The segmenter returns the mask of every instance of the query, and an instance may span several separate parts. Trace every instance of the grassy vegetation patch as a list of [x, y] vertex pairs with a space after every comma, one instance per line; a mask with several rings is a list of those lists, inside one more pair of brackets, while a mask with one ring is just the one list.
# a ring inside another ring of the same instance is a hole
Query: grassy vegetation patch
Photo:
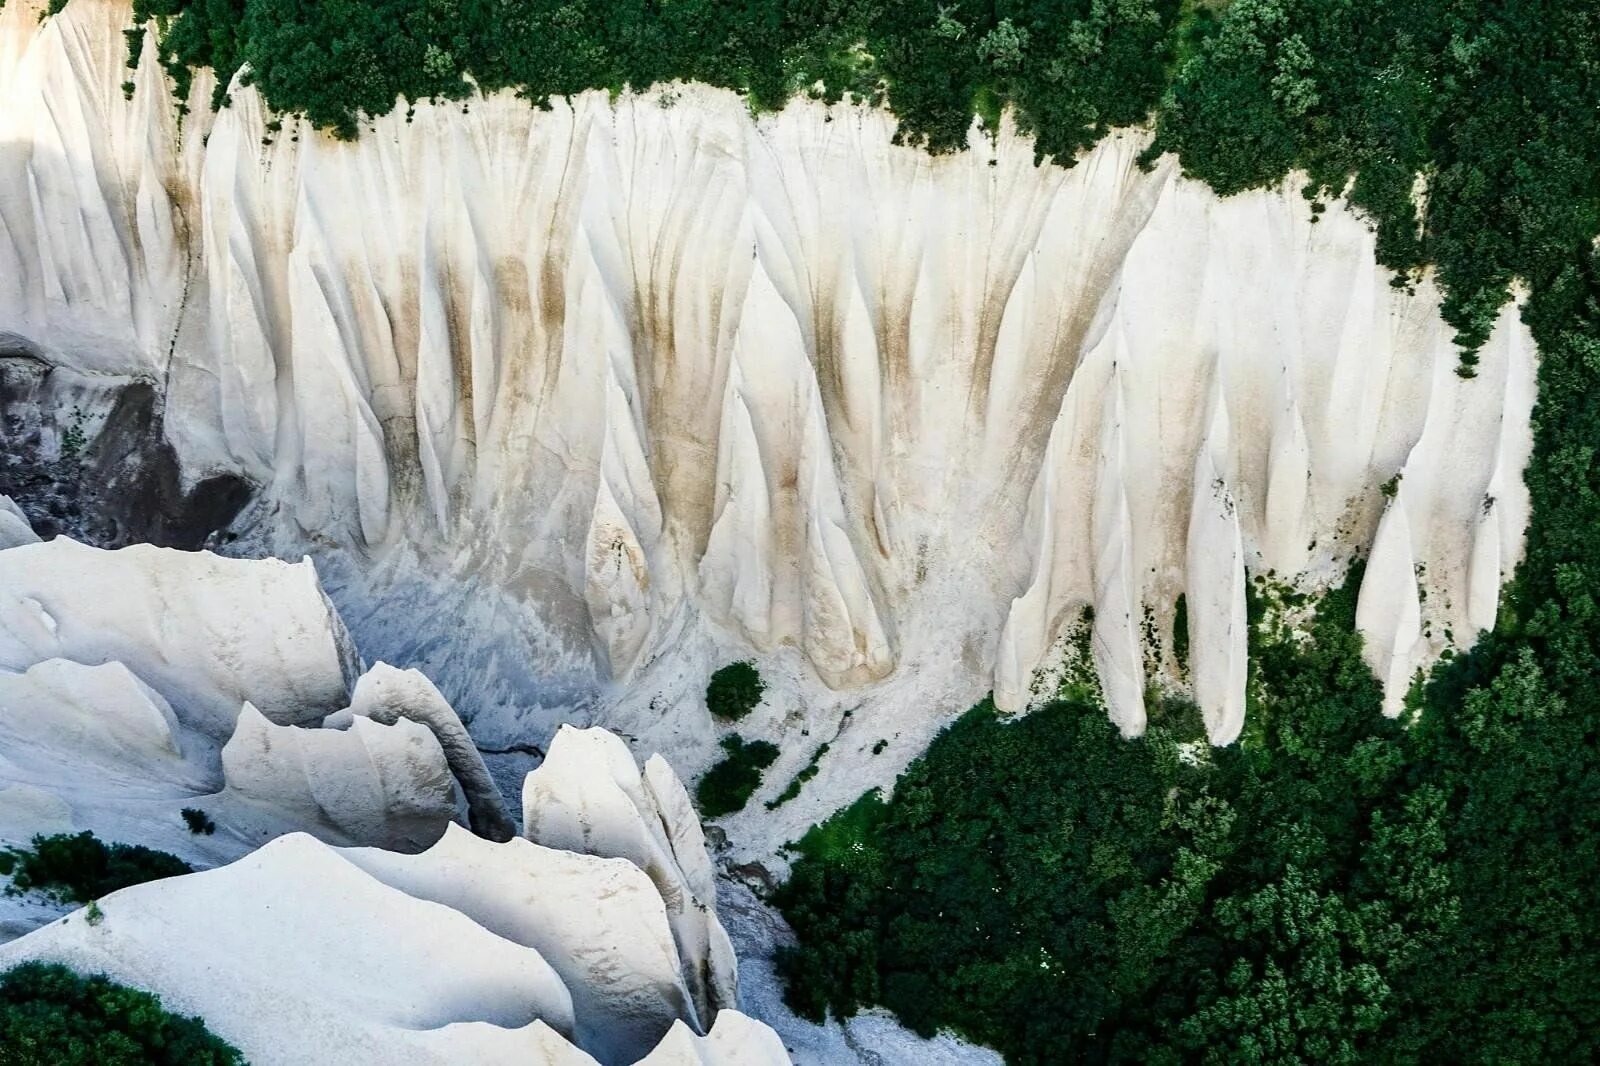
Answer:
[[696, 787], [696, 799], [703, 817], [716, 818], [742, 810], [761, 782], [763, 770], [778, 758], [779, 748], [767, 741], [746, 742], [737, 735], [730, 735], [720, 742], [726, 756], [705, 773]]
[[104, 976], [82, 976], [62, 966], [31, 961], [0, 974], [0, 1062], [10, 1066], [244, 1066], [242, 1054], [209, 1031], [200, 1019], [180, 1017], [165, 1010], [157, 996], [112, 982]]

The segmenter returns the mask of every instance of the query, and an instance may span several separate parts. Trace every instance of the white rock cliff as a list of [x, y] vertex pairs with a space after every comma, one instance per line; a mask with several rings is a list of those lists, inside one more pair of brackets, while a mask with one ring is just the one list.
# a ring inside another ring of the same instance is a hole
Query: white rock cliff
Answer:
[[[591, 92], [544, 113], [506, 94], [371, 120], [356, 143], [338, 143], [292, 120], [276, 133], [254, 89], [233, 85], [230, 106], [213, 116], [203, 75], [182, 121], [148, 36], [137, 72], [125, 69], [126, 3], [80, 0], [40, 23], [37, 0], [11, 0], [0, 21], [0, 327], [50, 363], [160, 384], [186, 476], [236, 471], [262, 487], [253, 533], [281, 553], [315, 547], [365, 573], [440, 572], [525, 603], [561, 642], [625, 681], [673, 650], [687, 625], [760, 651], [792, 645], [829, 686], [860, 686], [960, 652], [975, 685], [1020, 708], [1066, 627], [1093, 608], [1092, 649], [1110, 714], [1128, 733], [1142, 729], [1145, 677], [1171, 675], [1170, 620], [1180, 592], [1189, 603], [1191, 679], [1214, 740], [1236, 736], [1244, 708], [1243, 584], [1254, 573], [1316, 586], [1370, 551], [1359, 622], [1394, 711], [1415, 670], [1494, 623], [1498, 590], [1521, 555], [1534, 353], [1514, 307], [1503, 312], [1473, 380], [1463, 380], [1432, 282], [1399, 289], [1373, 259], [1373, 233], [1342, 205], [1314, 218], [1295, 183], [1220, 200], [1165, 159], [1141, 171], [1142, 134], [1111, 135], [1070, 169], [1034, 165], [1030, 144], [1008, 133], [946, 158], [891, 146], [891, 115], [801, 102], [755, 120], [735, 95], [690, 86], [617, 98]], [[445, 689], [471, 688], [464, 658]]]

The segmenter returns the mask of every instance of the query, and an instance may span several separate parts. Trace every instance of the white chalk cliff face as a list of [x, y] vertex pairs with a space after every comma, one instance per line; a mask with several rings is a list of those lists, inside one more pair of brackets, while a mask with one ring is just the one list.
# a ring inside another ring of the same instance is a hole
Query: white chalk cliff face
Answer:
[[[254, 89], [233, 86], [230, 107], [213, 116], [203, 75], [182, 120], [149, 38], [137, 72], [124, 68], [125, 3], [83, 0], [39, 24], [35, 0], [10, 0], [0, 22], [0, 327], [47, 361], [91, 373], [159, 382], [186, 477], [239, 472], [261, 487], [249, 535], [283, 554], [311, 547], [364, 575], [372, 603], [396, 572], [440, 574], [526, 605], [559, 644], [617, 681], [636, 682], [701, 631], [727, 648], [794, 648], [827, 686], [853, 688], [958, 661], [973, 690], [1019, 708], [1068, 627], [1093, 608], [1091, 647], [1109, 713], [1126, 732], [1142, 729], [1146, 678], [1172, 674], [1170, 624], [1178, 595], [1186, 596], [1191, 682], [1215, 741], [1236, 737], [1245, 709], [1244, 584], [1254, 574], [1316, 586], [1370, 552], [1358, 618], [1393, 711], [1417, 669], [1494, 623], [1499, 590], [1522, 550], [1534, 349], [1512, 306], [1500, 318], [1474, 380], [1464, 380], [1431, 282], [1407, 292], [1375, 264], [1369, 227], [1339, 205], [1315, 219], [1295, 184], [1220, 200], [1165, 159], [1140, 170], [1141, 134], [1112, 135], [1070, 169], [1034, 165], [1030, 144], [1009, 134], [941, 159], [890, 145], [891, 115], [801, 102], [756, 120], [733, 94], [691, 87], [611, 99], [594, 92], [542, 112], [505, 94], [375, 119], [355, 144], [337, 143], [291, 120], [275, 133]], [[463, 658], [446, 690], [469, 689], [484, 660]], [[351, 622], [362, 636], [382, 628], [382, 607]]]

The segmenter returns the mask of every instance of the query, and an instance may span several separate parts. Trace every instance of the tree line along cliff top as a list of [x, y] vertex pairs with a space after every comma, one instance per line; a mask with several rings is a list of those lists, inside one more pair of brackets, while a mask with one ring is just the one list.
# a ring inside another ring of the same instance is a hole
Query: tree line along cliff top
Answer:
[[679, 78], [744, 91], [754, 109], [775, 108], [798, 94], [836, 102], [846, 95], [892, 109], [902, 141], [944, 153], [964, 146], [974, 113], [992, 128], [1008, 106], [1043, 158], [1067, 162], [1111, 127], [1154, 124], [1153, 152], [1177, 151], [1187, 172], [1225, 193], [1269, 183], [1298, 166], [1312, 175], [1308, 195], [1347, 194], [1377, 227], [1379, 258], [1401, 272], [1436, 263], [1452, 298], [1446, 310], [1468, 350], [1479, 344], [1511, 277], [1545, 278], [1600, 227], [1596, 188], [1600, 149], [1595, 110], [1600, 15], [1592, 5], [1536, 0], [1489, 4], [1468, 0], [999, 0], [368, 0], [135, 0], [129, 54], [137, 58], [145, 32], [157, 32], [164, 63], [183, 86], [194, 68], [215, 68], [218, 107], [241, 65], [270, 105], [346, 137], [359, 136], [362, 117], [384, 114], [407, 100], [465, 98], [473, 89], [515, 89], [536, 104], [591, 88], [638, 89]]

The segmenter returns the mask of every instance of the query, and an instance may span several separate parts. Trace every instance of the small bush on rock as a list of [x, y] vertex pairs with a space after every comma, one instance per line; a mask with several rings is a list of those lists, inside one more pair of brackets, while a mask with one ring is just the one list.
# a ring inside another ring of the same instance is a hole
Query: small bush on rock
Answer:
[[762, 701], [765, 685], [754, 665], [746, 660], [727, 665], [713, 673], [706, 692], [707, 706], [713, 715], [726, 721], [737, 721], [747, 716]]
[[87, 831], [74, 835], [34, 836], [31, 850], [11, 852], [15, 874], [10, 891], [41, 891], [64, 900], [86, 903], [130, 885], [191, 872], [189, 865], [171, 854], [136, 845], [106, 844]]
[[197, 808], [187, 807], [182, 809], [181, 815], [190, 832], [197, 835], [210, 835], [215, 832], [216, 826], [214, 822], [204, 811]]
[[10, 1066], [243, 1066], [242, 1054], [207, 1030], [201, 1019], [181, 1017], [165, 1011], [157, 996], [115, 983], [104, 976], [84, 977], [60, 965], [28, 962], [0, 975], [0, 1062]]
[[716, 818], [741, 810], [760, 784], [763, 770], [777, 759], [780, 749], [766, 741], [745, 742], [739, 735], [729, 735], [720, 743], [727, 756], [707, 772], [696, 787], [696, 798], [703, 817]]

